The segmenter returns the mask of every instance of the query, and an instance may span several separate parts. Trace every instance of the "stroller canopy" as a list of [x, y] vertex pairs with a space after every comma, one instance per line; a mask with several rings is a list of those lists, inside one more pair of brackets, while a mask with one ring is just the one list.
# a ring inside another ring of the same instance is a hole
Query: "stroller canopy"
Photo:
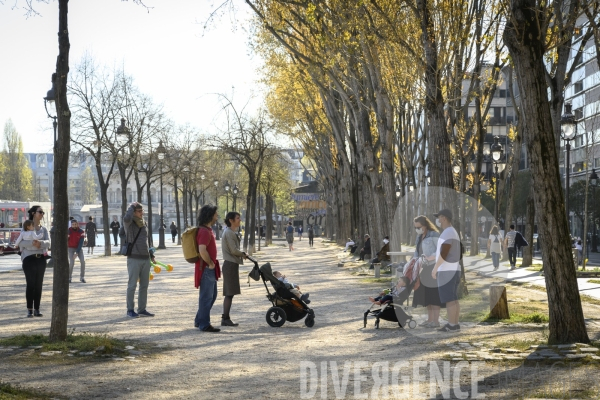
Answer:
[[285, 285], [280, 281], [276, 278], [274, 277], [270, 263], [266, 263], [259, 268], [262, 276], [264, 280], [268, 280], [271, 283], [275, 290], [282, 288], [285, 288]]

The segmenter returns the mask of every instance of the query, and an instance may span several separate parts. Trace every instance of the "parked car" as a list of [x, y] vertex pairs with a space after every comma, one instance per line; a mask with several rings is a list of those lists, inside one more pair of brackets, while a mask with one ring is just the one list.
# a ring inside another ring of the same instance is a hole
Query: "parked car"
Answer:
[[12, 244], [4, 240], [0, 239], [0, 255], [15, 254], [19, 253], [19, 247]]

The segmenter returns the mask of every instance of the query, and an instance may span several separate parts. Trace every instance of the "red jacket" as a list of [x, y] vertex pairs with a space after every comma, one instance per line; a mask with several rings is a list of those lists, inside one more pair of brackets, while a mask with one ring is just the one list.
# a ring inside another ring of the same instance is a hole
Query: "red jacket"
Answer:
[[69, 228], [68, 231], [68, 247], [71, 248], [76, 248], [80, 247], [80, 241], [83, 242], [83, 237], [84, 239], [85, 234], [83, 230], [79, 228], [76, 230], [73, 228]]

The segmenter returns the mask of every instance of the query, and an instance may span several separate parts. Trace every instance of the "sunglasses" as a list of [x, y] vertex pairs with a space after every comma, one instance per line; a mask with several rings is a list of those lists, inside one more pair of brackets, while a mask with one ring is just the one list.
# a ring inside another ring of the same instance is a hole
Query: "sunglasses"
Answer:
[[44, 211], [39, 210], [36, 212], [43, 215], [46, 213]]

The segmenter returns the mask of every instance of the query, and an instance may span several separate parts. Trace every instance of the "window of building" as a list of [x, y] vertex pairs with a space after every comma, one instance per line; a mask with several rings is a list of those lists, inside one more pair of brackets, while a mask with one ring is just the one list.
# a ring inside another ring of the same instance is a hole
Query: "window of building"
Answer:
[[572, 165], [572, 172], [574, 172], [574, 173], [583, 171], [583, 162], [578, 162], [573, 164]]
[[579, 92], [583, 91], [583, 80], [579, 81], [574, 84], [574, 91], [575, 93], [579, 93]]
[[584, 114], [583, 111], [583, 107], [579, 107], [581, 108], [578, 108], [573, 111], [573, 115], [574, 115], [576, 119], [583, 119]]
[[594, 158], [594, 168], [600, 168], [600, 158]]
[[499, 92], [499, 97], [502, 98], [506, 98], [507, 96], [507, 91], [505, 89], [501, 89]]

